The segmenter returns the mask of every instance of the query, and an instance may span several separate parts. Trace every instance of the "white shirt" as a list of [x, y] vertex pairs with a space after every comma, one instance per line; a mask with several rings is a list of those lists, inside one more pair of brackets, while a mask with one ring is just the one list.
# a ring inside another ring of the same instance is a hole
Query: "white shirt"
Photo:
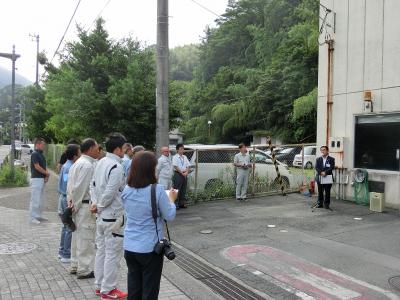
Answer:
[[249, 153], [242, 154], [241, 151], [234, 156], [234, 162], [235, 164], [239, 164], [241, 166], [245, 166], [245, 168], [237, 166], [236, 166], [238, 171], [248, 171], [249, 169], [248, 167], [251, 163], [250, 157]]
[[324, 169], [326, 165], [326, 161], [328, 157], [328, 154], [326, 157], [322, 156], [323, 162], [323, 167]]
[[171, 159], [169, 156], [161, 155], [158, 160], [157, 169], [156, 168], [158, 178], [163, 178], [170, 179], [172, 176], [173, 168]]
[[177, 154], [173, 156], [172, 165], [177, 168], [182, 172], [188, 170], [190, 166], [190, 163], [185, 155], [181, 155]]

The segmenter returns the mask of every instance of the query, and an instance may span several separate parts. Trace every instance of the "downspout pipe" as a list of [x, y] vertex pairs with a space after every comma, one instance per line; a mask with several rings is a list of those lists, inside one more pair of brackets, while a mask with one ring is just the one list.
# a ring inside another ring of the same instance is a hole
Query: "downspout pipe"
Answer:
[[327, 107], [326, 128], [326, 145], [328, 145], [331, 132], [332, 115], [333, 95], [333, 60], [334, 42], [333, 40], [329, 40], [326, 42], [328, 46], [328, 61], [327, 82]]

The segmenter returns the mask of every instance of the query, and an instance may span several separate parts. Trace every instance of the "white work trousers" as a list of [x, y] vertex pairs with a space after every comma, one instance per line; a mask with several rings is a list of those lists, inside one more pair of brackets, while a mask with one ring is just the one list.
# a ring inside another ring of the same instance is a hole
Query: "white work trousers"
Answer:
[[117, 287], [118, 276], [118, 272], [120, 264], [120, 261], [123, 255], [123, 225], [122, 217], [115, 222], [106, 222], [100, 217], [97, 221], [96, 246], [97, 249], [95, 261], [95, 283], [96, 289], [100, 289], [101, 293], [107, 293]]
[[82, 204], [78, 211], [73, 215], [73, 219], [76, 226], [76, 230], [72, 233], [71, 256], [71, 269], [75, 269], [78, 275], [86, 275], [93, 271], [95, 255], [95, 242], [96, 220], [96, 216], [89, 211], [89, 204]]
[[236, 199], [246, 199], [247, 187], [248, 189], [249, 171], [247, 170], [237, 169], [236, 188]]
[[161, 177], [158, 179], [158, 183], [164, 186], [164, 189], [169, 190], [170, 190], [171, 186], [172, 186], [172, 182], [171, 178], [165, 178]]
[[44, 178], [31, 178], [30, 181], [31, 189], [30, 210], [30, 222], [34, 219], [40, 219], [42, 216], [43, 207], [44, 193]]

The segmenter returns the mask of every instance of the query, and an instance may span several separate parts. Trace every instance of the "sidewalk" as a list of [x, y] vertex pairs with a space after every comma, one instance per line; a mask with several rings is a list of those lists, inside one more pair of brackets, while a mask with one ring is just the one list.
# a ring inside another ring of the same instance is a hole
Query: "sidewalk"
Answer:
[[[99, 299], [94, 293], [93, 279], [85, 280], [77, 280], [75, 276], [68, 273], [68, 264], [61, 264], [57, 257], [61, 224], [56, 213], [48, 212], [43, 215], [50, 220], [37, 226], [28, 225], [28, 211], [0, 207], [0, 300], [13, 299], [91, 299]], [[160, 299], [190, 299], [163, 276], [161, 284]], [[126, 290], [126, 266], [122, 258], [120, 274], [119, 285], [122, 290]], [[15, 252], [28, 250], [28, 253], [12, 254], [1, 254], [4, 251]], [[16, 243], [12, 247], [4, 248], [7, 243]]]
[[[30, 225], [28, 215], [30, 196], [30, 187], [4, 189], [0, 189], [0, 300], [15, 299], [58, 299], [99, 299], [94, 292], [94, 279], [77, 280], [75, 276], [68, 273], [69, 264], [62, 264], [57, 257], [60, 238], [61, 222], [57, 214], [58, 198], [57, 189], [58, 175], [52, 171], [49, 181], [45, 187], [44, 216], [50, 220], [39, 225]], [[179, 299], [190, 299], [163, 275], [159, 297], [160, 300]], [[127, 272], [125, 261], [122, 257], [120, 270], [119, 287], [123, 290], [127, 290], [126, 276]], [[24, 156], [25, 163], [29, 163], [29, 156]]]

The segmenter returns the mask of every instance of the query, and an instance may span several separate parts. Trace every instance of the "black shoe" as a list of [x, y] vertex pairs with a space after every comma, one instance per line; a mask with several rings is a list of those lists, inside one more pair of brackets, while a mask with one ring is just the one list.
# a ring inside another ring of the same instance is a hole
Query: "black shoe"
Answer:
[[95, 278], [94, 273], [94, 271], [90, 272], [89, 274], [85, 275], [79, 275], [78, 274], [77, 279], [88, 279]]
[[315, 207], [319, 208], [323, 208], [323, 205], [318, 205]]
[[178, 207], [184, 209], [188, 208], [186, 205], [182, 205], [180, 206]]

